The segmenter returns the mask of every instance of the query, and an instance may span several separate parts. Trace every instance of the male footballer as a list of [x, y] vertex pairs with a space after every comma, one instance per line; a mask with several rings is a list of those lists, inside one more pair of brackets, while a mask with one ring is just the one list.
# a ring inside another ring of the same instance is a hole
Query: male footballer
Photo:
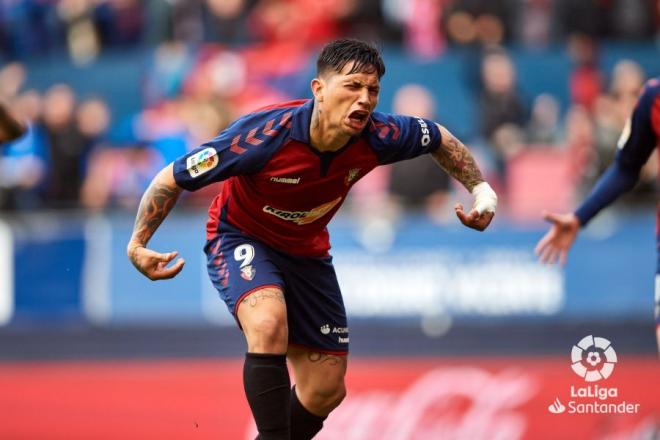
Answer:
[[[444, 170], [461, 182], [476, 197], [473, 207], [467, 214], [459, 203], [454, 209], [462, 224], [483, 231], [493, 218], [498, 197], [483, 178], [469, 150], [445, 128], [426, 119], [375, 112], [385, 67], [377, 49], [362, 41], [345, 39], [327, 43], [317, 59], [317, 76], [310, 82], [313, 99], [288, 102], [257, 110], [238, 119], [211, 141], [180, 158], [160, 171], [142, 197], [127, 254], [137, 269], [151, 280], [171, 278], [181, 271], [185, 262], [180, 258], [168, 267], [178, 252], [159, 253], [145, 247], [183, 190], [193, 191], [214, 182], [224, 181], [221, 192], [210, 205], [205, 248], [209, 277], [245, 335], [247, 343], [243, 375], [245, 392], [261, 439], [311, 439], [321, 430], [324, 420], [346, 395], [344, 382], [349, 344], [347, 317], [332, 261], [327, 225], [357, 181], [375, 167], [430, 153]], [[295, 377], [295, 386], [291, 388], [287, 359]]]

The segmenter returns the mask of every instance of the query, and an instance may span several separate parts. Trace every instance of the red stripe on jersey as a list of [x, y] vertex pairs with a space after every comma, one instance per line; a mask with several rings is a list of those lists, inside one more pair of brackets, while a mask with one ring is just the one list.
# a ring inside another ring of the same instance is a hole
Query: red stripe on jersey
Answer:
[[263, 141], [255, 137], [255, 136], [257, 132], [257, 128], [253, 128], [248, 134], [246, 138], [246, 142], [250, 144], [255, 146], [259, 145], [264, 142]]
[[241, 136], [242, 135], [238, 135], [234, 137], [230, 146], [230, 150], [235, 153], [238, 154], [242, 154], [246, 151], [248, 151], [244, 148], [239, 146], [238, 144], [240, 140]]
[[278, 129], [272, 129], [273, 125], [274, 125], [275, 119], [268, 120], [262, 131], [264, 135], [268, 136], [272, 136], [276, 135], [279, 131]]
[[[226, 201], [226, 197], [227, 192], [221, 190], [220, 194], [215, 197], [212, 202], [209, 208], [209, 215], [206, 227], [206, 235], [207, 241], [213, 239], [217, 235], [218, 231], [219, 222], [220, 216], [220, 212]], [[229, 180], [223, 184], [223, 186], [231, 184]]]
[[289, 129], [291, 125], [291, 121], [290, 120], [292, 116], [293, 112], [288, 112], [283, 115], [281, 120], [279, 124], [281, 126], [285, 126]]
[[660, 93], [655, 96], [651, 112], [651, 121], [653, 129], [656, 135], [656, 144], [660, 137]]

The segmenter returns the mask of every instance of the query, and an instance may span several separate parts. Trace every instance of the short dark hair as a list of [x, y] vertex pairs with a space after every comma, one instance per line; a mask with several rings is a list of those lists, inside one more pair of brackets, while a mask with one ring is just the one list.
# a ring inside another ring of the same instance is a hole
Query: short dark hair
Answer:
[[379, 80], [385, 73], [385, 66], [378, 49], [374, 46], [366, 42], [355, 39], [337, 39], [326, 44], [323, 48], [317, 60], [317, 75], [320, 75], [330, 70], [337, 72], [341, 72], [348, 62], [355, 61], [348, 74], [359, 73], [378, 73]]

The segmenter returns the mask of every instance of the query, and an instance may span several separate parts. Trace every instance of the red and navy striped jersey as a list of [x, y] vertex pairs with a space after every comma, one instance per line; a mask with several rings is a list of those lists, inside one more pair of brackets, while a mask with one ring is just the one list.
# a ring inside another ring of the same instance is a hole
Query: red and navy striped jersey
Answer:
[[434, 122], [420, 118], [374, 112], [364, 132], [336, 152], [321, 152], [311, 146], [309, 134], [313, 103], [310, 99], [280, 104], [251, 113], [234, 122], [214, 139], [174, 161], [174, 177], [180, 187], [192, 191], [214, 182], [225, 181], [219, 194], [210, 205], [206, 236], [213, 236], [224, 228], [234, 228], [265, 243], [274, 248], [294, 255], [313, 256], [326, 256], [330, 247], [329, 238], [326, 226], [343, 202], [350, 188], [361, 178], [377, 166], [412, 158], [432, 151], [440, 145], [440, 131]]

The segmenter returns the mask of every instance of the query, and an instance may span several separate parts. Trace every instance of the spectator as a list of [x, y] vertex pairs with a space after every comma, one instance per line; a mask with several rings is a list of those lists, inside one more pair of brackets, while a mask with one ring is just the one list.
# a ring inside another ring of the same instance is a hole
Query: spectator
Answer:
[[532, 108], [530, 120], [527, 129], [527, 142], [530, 144], [536, 144], [545, 146], [552, 145], [556, 145], [559, 141], [559, 127], [560, 109], [559, 104], [556, 98], [549, 94], [540, 94], [534, 101]]
[[79, 203], [80, 190], [83, 180], [88, 156], [95, 142], [107, 125], [108, 116], [105, 104], [98, 100], [91, 100], [81, 104], [77, 111], [75, 97], [71, 88], [60, 83], [50, 88], [45, 96], [43, 122], [47, 140], [48, 150], [49, 170], [46, 187], [47, 203], [54, 208], [66, 208], [77, 207]]
[[568, 47], [569, 53], [573, 62], [573, 68], [570, 74], [569, 80], [570, 94], [572, 102], [589, 110], [593, 109], [597, 97], [602, 93], [603, 87], [603, 78], [598, 66], [598, 48], [594, 39], [586, 34], [574, 34], [569, 38]]
[[510, 143], [511, 135], [518, 139], [523, 139], [523, 129], [527, 122], [527, 110], [522, 98], [516, 88], [516, 72], [513, 63], [507, 54], [501, 51], [487, 53], [482, 62], [481, 71], [483, 87], [479, 102], [481, 128], [480, 133], [492, 147], [499, 172], [504, 175], [506, 161], [518, 152], [521, 142]]

